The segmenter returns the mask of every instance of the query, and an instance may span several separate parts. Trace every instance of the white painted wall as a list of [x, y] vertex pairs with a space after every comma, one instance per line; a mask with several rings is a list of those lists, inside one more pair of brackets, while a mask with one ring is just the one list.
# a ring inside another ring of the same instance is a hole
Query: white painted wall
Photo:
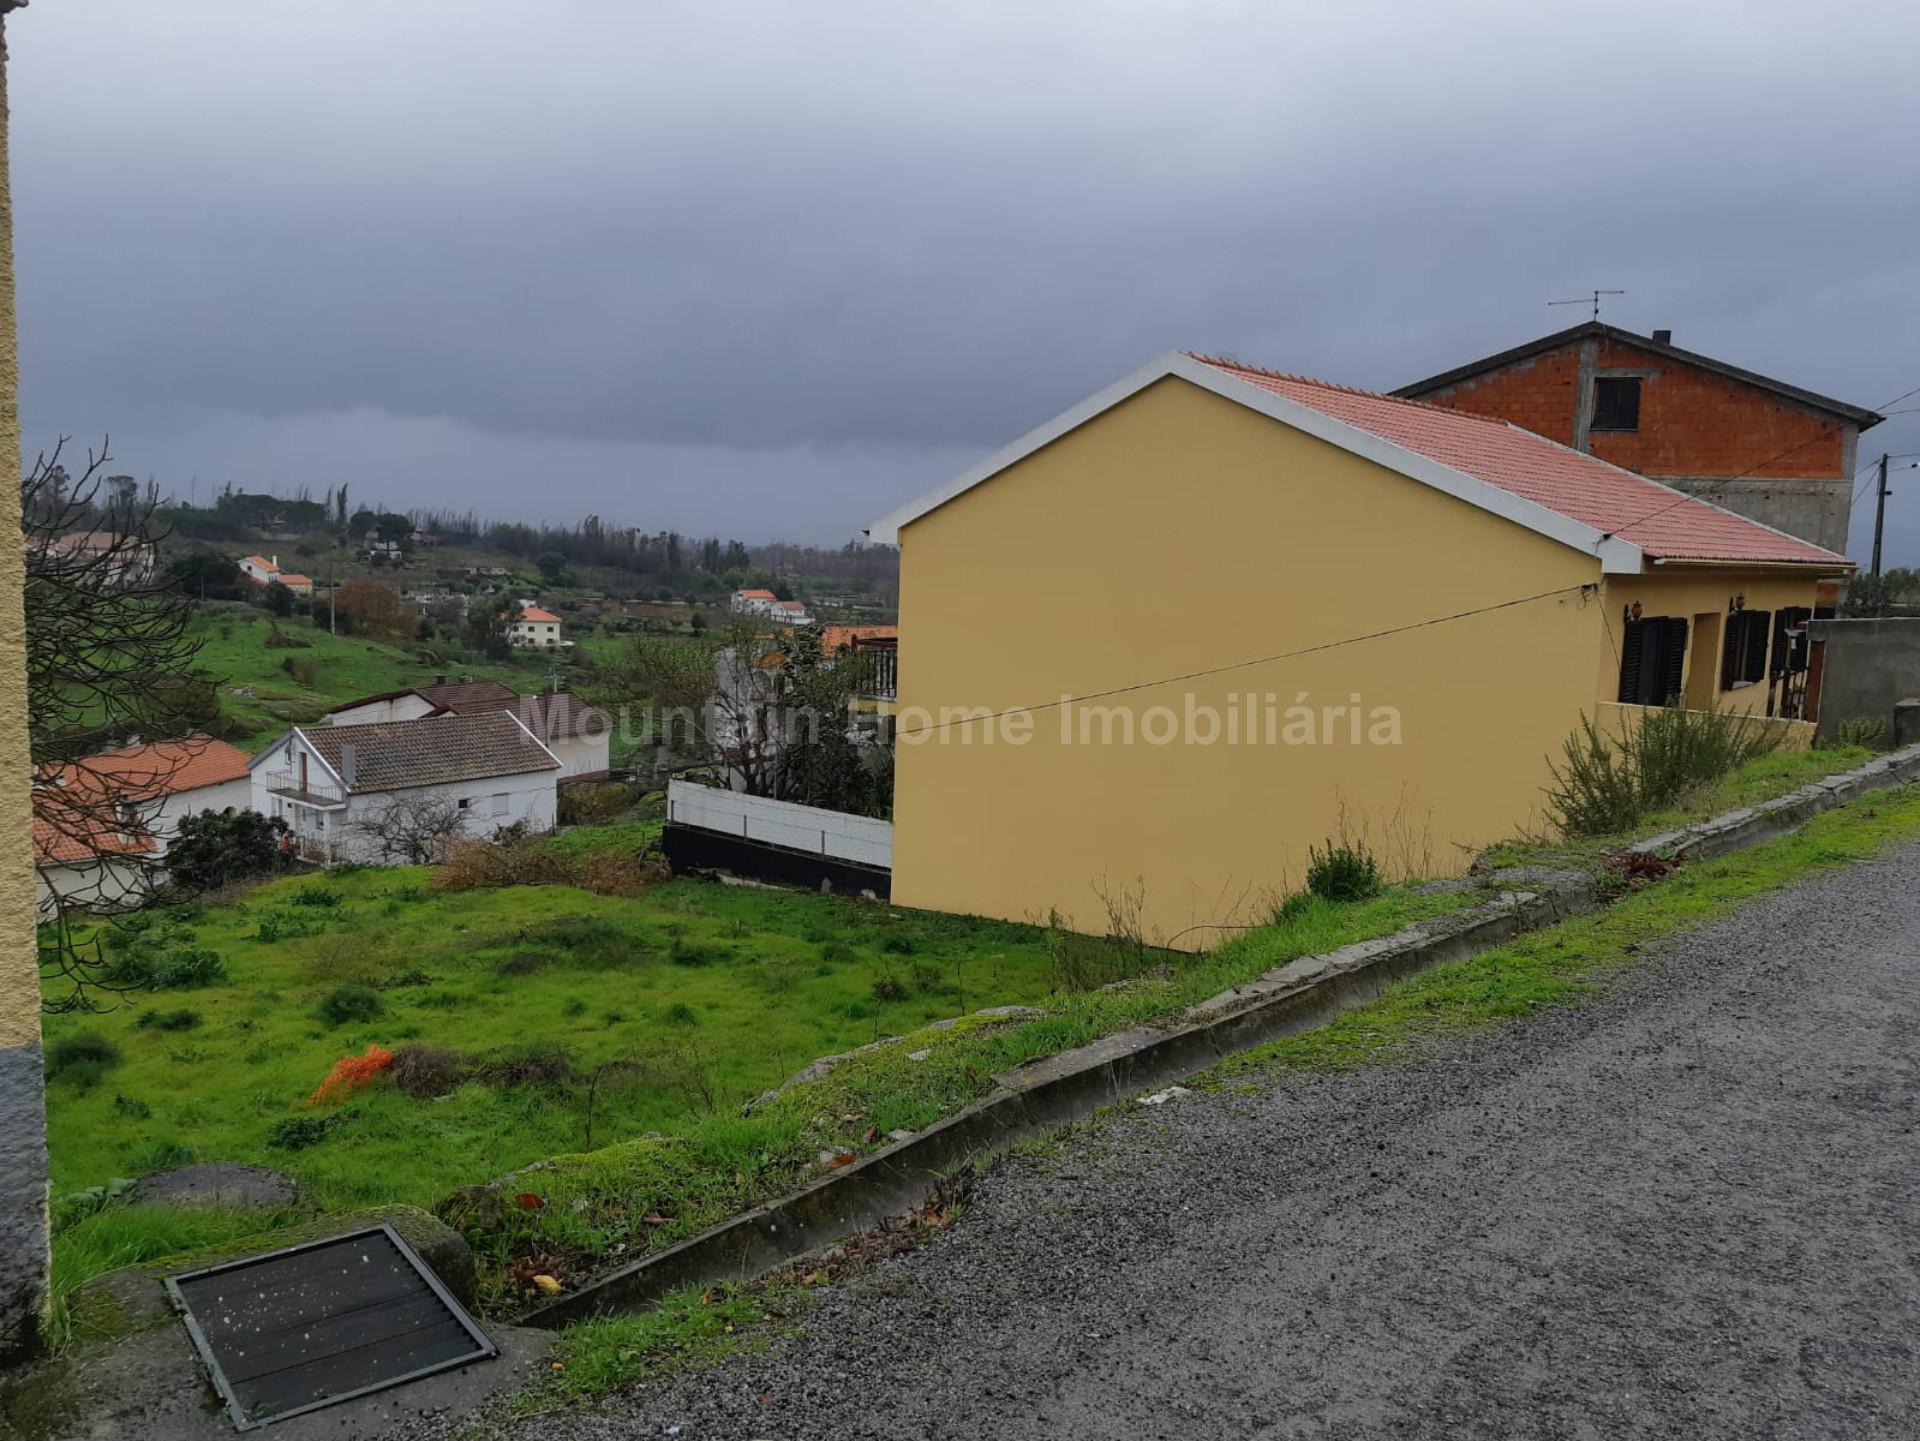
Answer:
[[163, 852], [177, 831], [180, 820], [189, 815], [209, 810], [254, 808], [252, 775], [243, 775], [229, 781], [170, 794], [144, 814], [147, 825], [157, 844], [159, 851]]
[[550, 740], [545, 742], [562, 764], [561, 777], [569, 777], [596, 773], [610, 769], [610, 734], [601, 734], [596, 736], [583, 736]]
[[668, 821], [875, 867], [891, 869], [892, 827], [890, 822], [748, 795], [673, 779], [668, 786]]
[[414, 692], [397, 697], [373, 701], [331, 713], [327, 718], [328, 725], [351, 725], [413, 720], [425, 717], [434, 710], [433, 704]]

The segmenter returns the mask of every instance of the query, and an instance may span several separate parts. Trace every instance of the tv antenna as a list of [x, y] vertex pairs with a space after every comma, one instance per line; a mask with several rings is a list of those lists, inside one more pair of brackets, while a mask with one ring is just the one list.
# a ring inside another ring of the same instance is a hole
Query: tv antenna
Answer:
[[1595, 289], [1589, 295], [1573, 299], [1546, 302], [1549, 307], [1568, 305], [1592, 305], [1592, 320], [1599, 321], [1600, 315], [1601, 297], [1623, 295], [1628, 292], [1623, 289]]

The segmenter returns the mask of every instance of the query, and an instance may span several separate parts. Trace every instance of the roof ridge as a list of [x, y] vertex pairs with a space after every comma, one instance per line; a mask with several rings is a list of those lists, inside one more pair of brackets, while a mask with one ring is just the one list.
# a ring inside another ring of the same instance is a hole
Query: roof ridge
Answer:
[[1469, 419], [1480, 423], [1521, 430], [1527, 434], [1533, 434], [1500, 418], [1475, 414], [1429, 402], [1292, 372], [1285, 372], [1258, 365], [1194, 351], [1183, 351], [1190, 358], [1218, 369], [1244, 373], [1395, 404], [1447, 417]]

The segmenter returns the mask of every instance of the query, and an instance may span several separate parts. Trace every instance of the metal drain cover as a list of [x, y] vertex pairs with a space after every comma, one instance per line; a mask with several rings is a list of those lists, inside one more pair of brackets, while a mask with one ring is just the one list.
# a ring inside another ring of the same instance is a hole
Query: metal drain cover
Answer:
[[238, 1429], [250, 1429], [495, 1355], [496, 1349], [438, 1279], [390, 1226], [384, 1225], [166, 1279], [166, 1286]]

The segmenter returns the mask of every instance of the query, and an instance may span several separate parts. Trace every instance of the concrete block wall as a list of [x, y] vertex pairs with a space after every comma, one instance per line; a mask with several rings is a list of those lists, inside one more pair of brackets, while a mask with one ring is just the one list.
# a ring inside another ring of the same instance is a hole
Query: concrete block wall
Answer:
[[1831, 739], [1845, 722], [1866, 716], [1886, 721], [1891, 736], [1895, 708], [1901, 701], [1920, 697], [1920, 617], [1815, 620], [1810, 623], [1810, 638], [1825, 642], [1817, 734], [1821, 740]]

